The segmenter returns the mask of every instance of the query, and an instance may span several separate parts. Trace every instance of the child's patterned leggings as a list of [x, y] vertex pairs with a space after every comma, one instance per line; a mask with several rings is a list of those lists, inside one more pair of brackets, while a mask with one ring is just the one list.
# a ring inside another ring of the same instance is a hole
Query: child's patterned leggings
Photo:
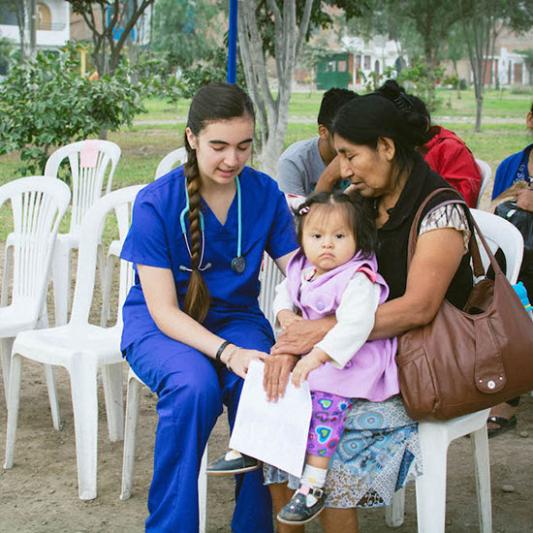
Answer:
[[344, 423], [348, 409], [351, 407], [352, 403], [351, 399], [332, 394], [319, 391], [311, 391], [312, 403], [312, 415], [308, 437], [307, 452], [313, 456], [331, 457], [336, 449], [340, 438], [344, 430]]

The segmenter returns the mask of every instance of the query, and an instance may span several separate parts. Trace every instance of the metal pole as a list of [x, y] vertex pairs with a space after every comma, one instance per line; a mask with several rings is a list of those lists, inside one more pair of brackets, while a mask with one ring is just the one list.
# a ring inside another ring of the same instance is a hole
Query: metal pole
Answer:
[[234, 84], [236, 83], [237, 57], [237, 28], [238, 0], [229, 0], [229, 19], [228, 42], [227, 80], [227, 82]]

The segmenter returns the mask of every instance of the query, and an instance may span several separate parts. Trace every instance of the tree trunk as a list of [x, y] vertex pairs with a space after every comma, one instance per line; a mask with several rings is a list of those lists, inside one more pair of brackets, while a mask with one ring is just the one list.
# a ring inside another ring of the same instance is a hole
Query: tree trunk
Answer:
[[459, 100], [462, 98], [461, 93], [461, 80], [460, 80], [458, 68], [456, 58], [452, 60], [453, 65], [454, 73], [456, 77], [457, 81], [456, 89], [457, 93], [457, 99]]
[[476, 97], [476, 113], [475, 132], [478, 132], [477, 133], [481, 132], [481, 122], [482, 118], [483, 102], [483, 96], [481, 95], [478, 97]]
[[36, 37], [37, 25], [37, 11], [36, 0], [29, 0], [29, 56], [32, 60], [36, 57], [37, 49], [37, 41]]
[[[486, 67], [486, 63], [490, 58], [490, 53], [493, 48], [493, 39], [496, 34], [495, 28], [496, 20], [493, 9], [493, 3], [480, 0], [476, 5], [474, 11], [470, 17], [463, 16], [461, 21], [463, 30], [463, 35], [467, 46], [470, 63], [472, 70], [476, 103], [476, 113], [475, 132], [481, 132], [481, 126], [483, 106], [484, 78]], [[461, 0], [461, 5], [463, 8], [465, 4]]]
[[272, 14], [275, 35], [274, 50], [278, 91], [275, 100], [268, 84], [266, 55], [260, 37], [256, 14], [258, 8], [256, 0], [239, 0], [238, 16], [240, 21], [238, 26], [240, 50], [248, 91], [256, 107], [259, 130], [260, 150], [258, 157], [261, 168], [275, 177], [277, 161], [283, 149], [288, 122], [288, 110], [292, 89], [293, 74], [297, 56], [308, 28], [313, 0], [306, 0], [301, 21], [297, 24], [296, 13], [296, 0], [285, 0], [281, 9], [274, 0], [266, 0], [266, 7]]

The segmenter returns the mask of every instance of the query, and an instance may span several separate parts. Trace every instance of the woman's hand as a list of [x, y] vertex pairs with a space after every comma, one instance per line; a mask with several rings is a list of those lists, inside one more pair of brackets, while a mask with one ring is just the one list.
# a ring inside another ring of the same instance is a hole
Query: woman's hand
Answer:
[[279, 311], [276, 318], [280, 326], [283, 330], [287, 329], [292, 323], [296, 321], [303, 320], [303, 318], [292, 311], [287, 309], [282, 309], [284, 310]]
[[316, 347], [308, 354], [300, 359], [293, 370], [292, 377], [292, 382], [296, 387], [300, 387], [303, 382], [306, 381], [310, 372], [320, 367], [331, 359], [326, 353]]
[[336, 323], [334, 315], [318, 320], [301, 320], [292, 322], [278, 337], [277, 341], [271, 351], [273, 355], [287, 354], [294, 355], [299, 355], [306, 354], [312, 350], [315, 345], [323, 339], [326, 334]]
[[296, 364], [298, 360], [297, 356], [284, 354], [282, 355], [272, 355], [264, 359], [265, 364], [263, 386], [269, 401], [276, 401], [284, 395], [289, 379], [290, 373]]
[[232, 371], [240, 377], [244, 379], [248, 370], [251, 361], [256, 360], [264, 361], [267, 356], [266, 353], [255, 350], [247, 349], [231, 346], [229, 346], [223, 353], [220, 360]]
[[523, 189], [518, 191], [516, 195], [516, 202], [517, 206], [521, 209], [529, 212], [533, 212], [533, 189]]

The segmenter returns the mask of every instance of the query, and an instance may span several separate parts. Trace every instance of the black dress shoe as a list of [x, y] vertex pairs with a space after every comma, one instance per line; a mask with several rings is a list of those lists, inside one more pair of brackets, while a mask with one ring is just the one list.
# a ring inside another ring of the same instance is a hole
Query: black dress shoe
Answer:
[[207, 474], [213, 476], [218, 476], [239, 474], [249, 472], [260, 468], [260, 462], [256, 459], [243, 454], [236, 458], [226, 459], [227, 453], [209, 464], [207, 468]]

